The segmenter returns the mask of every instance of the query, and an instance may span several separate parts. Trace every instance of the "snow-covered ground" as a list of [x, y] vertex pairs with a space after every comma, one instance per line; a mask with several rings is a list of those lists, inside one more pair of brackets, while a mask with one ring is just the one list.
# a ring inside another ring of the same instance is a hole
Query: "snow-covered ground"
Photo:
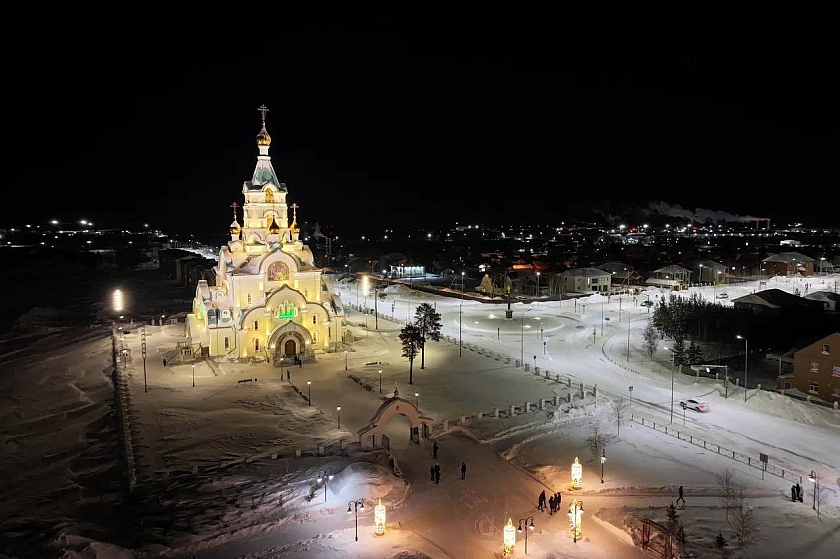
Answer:
[[[162, 365], [160, 353], [180, 340], [183, 324], [147, 327], [146, 393], [139, 335], [136, 327], [125, 337], [133, 359], [127, 365], [139, 483], [130, 499], [118, 483], [121, 471], [115, 425], [111, 415], [110, 342], [105, 327], [76, 326], [52, 328], [52, 344], [35, 344], [20, 333], [3, 337], [2, 436], [3, 509], [0, 509], [0, 547], [9, 557], [24, 556], [26, 545], [50, 545], [69, 557], [448, 558], [487, 557], [499, 552], [507, 519], [535, 517], [527, 554], [534, 557], [647, 557], [633, 543], [639, 537], [639, 517], [665, 522], [665, 506], [676, 498], [676, 487], [685, 486], [687, 507], [679, 512], [688, 540], [687, 557], [719, 557], [711, 541], [720, 532], [728, 539], [731, 557], [742, 556], [731, 539], [715, 476], [729, 468], [745, 489], [761, 525], [756, 541], [746, 548], [751, 557], [830, 557], [840, 545], [840, 413], [764, 391], [751, 391], [745, 404], [742, 388], [723, 398], [722, 387], [711, 378], [674, 377], [674, 400], [700, 396], [712, 405], [710, 414], [686, 414], [678, 406], [669, 427], [756, 459], [767, 454], [771, 464], [805, 476], [813, 468], [819, 473], [824, 496], [819, 518], [811, 507], [813, 484], [805, 478], [805, 503], [791, 503], [790, 482], [641, 424], [626, 422], [607, 449], [603, 484], [600, 483], [600, 461], [591, 456], [584, 440], [595, 421], [611, 435], [610, 403], [634, 387], [631, 407], [634, 417], [669, 424], [672, 403], [668, 353], [662, 348], [652, 362], [636, 359], [649, 313], [627, 299], [606, 301], [596, 295], [577, 301], [513, 304], [514, 320], [504, 320], [505, 304], [487, 304], [393, 288], [384, 302], [377, 330], [374, 317], [351, 311], [349, 321], [358, 341], [346, 357], [343, 353], [319, 356], [318, 363], [289, 368], [291, 382], [269, 364]], [[420, 446], [407, 441], [408, 421], [398, 417], [387, 426], [401, 480], [382, 453], [360, 450], [357, 432], [396, 387], [438, 424], [447, 418], [452, 428], [438, 437], [442, 478], [439, 486], [428, 480], [433, 463], [429, 441]], [[429, 343], [423, 369], [414, 361], [414, 385], [408, 386], [408, 361], [400, 356], [399, 325], [386, 319], [414, 314], [414, 306], [428, 301], [442, 314], [445, 335], [510, 358], [510, 363], [448, 342]], [[570, 540], [565, 512], [570, 500], [570, 464], [578, 456], [584, 467], [583, 488], [576, 496], [585, 503], [582, 540]], [[138, 272], [134, 297], [149, 301], [146, 306], [183, 311], [161, 288], [156, 272]], [[564, 498], [560, 518], [535, 510], [537, 494], [561, 492]], [[386, 536], [374, 537], [372, 530], [373, 505], [380, 499], [389, 512]], [[529, 414], [491, 418], [494, 408], [551, 402]], [[55, 310], [32, 312], [26, 317], [30, 332], [43, 332]], [[366, 499], [365, 511], [359, 513], [356, 542], [355, 515], [346, 515], [348, 501]], [[356, 304], [356, 285], [336, 282], [344, 302]], [[572, 388], [534, 373], [533, 366], [575, 381]], [[730, 300], [759, 288], [757, 285], [726, 286]], [[325, 489], [317, 473], [332, 468], [335, 477]], [[789, 280], [773, 280], [766, 286], [794, 291]], [[711, 300], [722, 288], [701, 288], [699, 293]], [[460, 480], [459, 464], [468, 464], [467, 479]], [[533, 369], [527, 372], [514, 363], [521, 358]], [[520, 533], [514, 556], [525, 552]], [[45, 546], [29, 556], [48, 557]], [[579, 398], [579, 383], [585, 384], [587, 397]], [[625, 360], [629, 331], [631, 362]], [[350, 374], [373, 388], [367, 391]]]

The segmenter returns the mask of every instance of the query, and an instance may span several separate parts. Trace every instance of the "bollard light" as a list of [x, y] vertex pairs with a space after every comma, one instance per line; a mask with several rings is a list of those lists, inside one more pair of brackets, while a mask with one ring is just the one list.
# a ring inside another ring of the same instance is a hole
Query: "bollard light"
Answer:
[[516, 542], [516, 530], [512, 523], [512, 517], [508, 522], [503, 531], [503, 555], [507, 557], [511, 556]]
[[374, 532], [376, 536], [384, 535], [385, 531], [386, 519], [386, 511], [385, 506], [381, 504], [381, 499], [379, 499], [379, 503], [375, 506], [374, 515]]
[[582, 475], [582, 466], [579, 461], [578, 457], [576, 457], [574, 462], [571, 467], [571, 489], [576, 490], [581, 489]]
[[582, 501], [580, 502], [575, 498], [569, 508], [568, 514], [570, 525], [570, 534], [576, 543], [577, 539], [581, 536], [581, 518], [584, 511]]

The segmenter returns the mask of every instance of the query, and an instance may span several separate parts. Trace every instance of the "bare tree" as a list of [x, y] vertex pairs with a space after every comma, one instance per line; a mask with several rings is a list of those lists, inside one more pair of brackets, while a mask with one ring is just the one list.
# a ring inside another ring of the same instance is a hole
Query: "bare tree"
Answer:
[[733, 479], [733, 471], [727, 468], [723, 472], [723, 473], [716, 476], [718, 486], [721, 492], [721, 499], [725, 511], [727, 523], [729, 520], [729, 515], [734, 503], [734, 496], [736, 492], [737, 486]]
[[601, 453], [608, 445], [612, 440], [613, 437], [603, 432], [600, 426], [600, 421], [597, 421], [589, 426], [585, 440], [585, 441], [593, 459], [597, 459]]
[[612, 412], [611, 419], [617, 428], [617, 435], [620, 435], [620, 427], [627, 419], [629, 405], [629, 401], [623, 397], [619, 397], [618, 399], [611, 402], [611, 408]]
[[733, 496], [732, 518], [728, 521], [740, 548], [744, 548], [746, 544], [753, 541], [758, 531], [758, 524], [754, 509], [747, 503], [746, 496], [746, 489], [742, 486], [737, 486]]

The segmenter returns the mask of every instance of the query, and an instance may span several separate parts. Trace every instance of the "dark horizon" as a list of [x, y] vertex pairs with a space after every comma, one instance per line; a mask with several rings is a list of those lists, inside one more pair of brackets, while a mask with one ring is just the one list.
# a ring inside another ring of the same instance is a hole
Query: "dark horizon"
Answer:
[[[259, 105], [266, 104], [273, 166], [289, 191], [288, 201], [299, 204], [299, 220], [333, 227], [338, 235], [469, 223], [558, 223], [563, 220], [604, 221], [604, 215], [625, 216], [656, 201], [686, 209], [770, 218], [774, 226], [798, 221], [813, 226], [838, 226], [831, 190], [838, 115], [829, 99], [834, 86], [816, 54], [809, 59], [685, 53], [642, 59], [593, 56], [571, 68], [544, 57], [422, 56], [392, 37], [386, 48], [364, 50], [376, 39], [368, 36], [360, 49], [338, 50], [342, 36], [290, 35], [284, 48], [265, 49], [269, 54], [178, 60], [152, 67], [137, 54], [127, 56], [124, 66], [107, 74], [97, 65], [79, 70], [80, 89], [58, 100], [22, 92], [14, 106], [29, 107], [36, 117], [12, 116], [14, 183], [50, 201], [8, 210], [3, 221], [10, 225], [85, 218], [104, 228], [150, 226], [175, 234], [222, 235], [231, 219], [231, 202], [242, 203], [241, 183], [250, 179], [257, 157], [255, 138], [260, 129]], [[21, 67], [14, 71], [24, 78], [33, 70]]]

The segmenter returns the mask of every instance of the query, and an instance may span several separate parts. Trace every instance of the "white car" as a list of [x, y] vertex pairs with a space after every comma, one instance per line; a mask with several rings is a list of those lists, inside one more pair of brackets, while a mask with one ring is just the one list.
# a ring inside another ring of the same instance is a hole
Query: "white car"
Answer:
[[717, 299], [726, 299], [728, 298], [728, 294], [725, 292], [721, 292], [723, 293], [718, 293], [716, 296]]
[[708, 404], [694, 399], [688, 399], [680, 402], [681, 407], [685, 409], [692, 409], [699, 412], [709, 412], [710, 408]]

